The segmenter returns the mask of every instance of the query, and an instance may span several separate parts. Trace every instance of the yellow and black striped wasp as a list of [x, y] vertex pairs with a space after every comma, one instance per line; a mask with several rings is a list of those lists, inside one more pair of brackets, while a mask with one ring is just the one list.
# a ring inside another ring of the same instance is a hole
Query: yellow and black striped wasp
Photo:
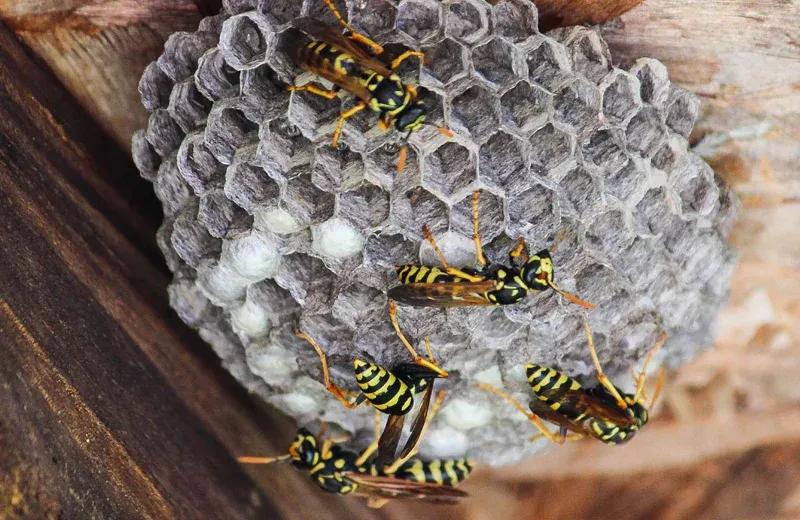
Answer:
[[448, 373], [437, 365], [432, 353], [429, 341], [425, 338], [428, 360], [421, 358], [400, 329], [394, 303], [390, 301], [389, 305], [391, 321], [400, 340], [412, 355], [413, 363], [401, 363], [389, 369], [356, 357], [353, 364], [357, 384], [361, 392], [354, 400], [348, 397], [348, 392], [335, 385], [330, 379], [326, 355], [318, 343], [308, 335], [298, 331], [297, 336], [309, 342], [318, 354], [322, 365], [323, 381], [326, 389], [348, 408], [355, 408], [366, 400], [379, 412], [389, 415], [386, 424], [378, 442], [378, 464], [384, 464], [394, 458], [401, 437], [406, 416], [413, 408], [415, 396], [424, 390], [424, 395], [418, 412], [412, 424], [410, 435], [399, 457], [405, 457], [414, 450], [420, 439], [426, 422], [432, 396], [434, 379], [448, 377]]
[[[423, 226], [423, 233], [440, 258], [443, 268], [417, 265], [396, 265], [395, 269], [402, 284], [389, 290], [388, 295], [390, 299], [411, 306], [451, 307], [456, 306], [507, 305], [521, 302], [527, 295], [551, 289], [571, 301], [592, 311], [594, 306], [560, 289], [554, 282], [553, 264], [549, 251], [545, 249], [532, 256], [528, 252], [524, 238], [520, 238], [518, 244], [509, 254], [510, 266], [488, 263], [483, 253], [479, 230], [479, 191], [475, 191], [472, 198], [473, 216], [473, 238], [477, 252], [477, 259], [481, 266], [478, 270], [455, 268], [449, 265], [427, 226]], [[522, 262], [520, 266], [516, 266], [518, 259]]]
[[[592, 388], [585, 388], [572, 378], [554, 369], [536, 364], [525, 365], [527, 380], [536, 397], [529, 404], [530, 412], [511, 396], [489, 385], [481, 383], [478, 387], [489, 391], [507, 400], [528, 417], [541, 433], [535, 437], [544, 436], [561, 445], [565, 440], [585, 437], [593, 437], [608, 445], [626, 444], [649, 420], [649, 412], [654, 406], [664, 382], [664, 371], [660, 376], [650, 404], [646, 404], [647, 395], [644, 389], [646, 371], [652, 357], [666, 341], [666, 333], [662, 333], [657, 343], [646, 358], [642, 370], [636, 379], [637, 383], [635, 394], [622, 393], [604, 374], [595, 349], [589, 324], [584, 323], [590, 351], [597, 373], [600, 386]], [[552, 433], [541, 420], [560, 426], [558, 434]]]
[[375, 56], [383, 53], [383, 47], [357, 31], [342, 17], [331, 0], [323, 0], [340, 24], [350, 33], [347, 37], [333, 27], [319, 22], [304, 25], [301, 29], [315, 39], [305, 45], [299, 44], [291, 45], [287, 50], [292, 59], [302, 68], [331, 82], [336, 86], [330, 91], [312, 83], [288, 88], [293, 91], [306, 91], [333, 100], [341, 88], [360, 99], [354, 107], [341, 113], [330, 144], [336, 148], [345, 121], [367, 107], [381, 114], [379, 125], [384, 131], [393, 125], [398, 132], [406, 134], [400, 153], [397, 171], [403, 171], [407, 152], [407, 142], [413, 132], [424, 125], [435, 126], [446, 136], [452, 137], [452, 133], [443, 127], [425, 121], [429, 110], [419, 98], [415, 87], [404, 83], [394, 71], [407, 59], [414, 56], [424, 60], [423, 52], [408, 50], [396, 57], [388, 67], [366, 52], [359, 44], [365, 45], [371, 49]]

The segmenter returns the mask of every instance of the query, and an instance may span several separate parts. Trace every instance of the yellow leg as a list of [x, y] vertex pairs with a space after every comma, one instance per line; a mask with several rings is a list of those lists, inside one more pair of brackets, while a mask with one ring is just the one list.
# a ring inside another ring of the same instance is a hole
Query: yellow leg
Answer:
[[375, 408], [374, 433], [374, 440], [362, 453], [358, 458], [355, 463], [358, 466], [363, 465], [372, 455], [377, 449], [379, 445], [379, 440], [381, 433], [381, 412]]
[[483, 252], [479, 230], [479, 204], [480, 192], [478, 191], [474, 191], [472, 197], [473, 224], [474, 230], [473, 235], [473, 239], [476, 249], [478, 262], [484, 267], [487, 263]]
[[[340, 388], [330, 381], [329, 371], [328, 370], [327, 359], [319, 344], [311, 337], [299, 331], [296, 331], [296, 335], [310, 343], [317, 353], [320, 359], [322, 367], [324, 383], [326, 389], [348, 408], [354, 408], [359, 405], [354, 401], [350, 401], [346, 396], [346, 391]], [[324, 431], [324, 422], [323, 424], [323, 433]]]
[[524, 237], [520, 237], [517, 245], [509, 254], [509, 256], [512, 260], [521, 257], [523, 262], [527, 262], [529, 258], [526, 243]]
[[655, 353], [663, 346], [667, 338], [666, 332], [662, 332], [657, 343], [647, 356], [644, 363], [641, 371], [639, 375], [636, 379], [637, 383], [636, 391], [632, 402], [638, 402], [638, 400], [643, 391], [644, 387], [647, 369], [650, 362]]
[[379, 119], [378, 123], [378, 127], [382, 130], [385, 131], [389, 129], [392, 125], [390, 116], [383, 116]]
[[484, 281], [484, 277], [472, 275], [453, 267], [449, 266], [443, 254], [427, 225], [423, 225], [422, 231], [427, 240], [429, 241], [442, 262], [443, 267], [447, 273], [464, 279], [471, 282], [479, 282]]
[[400, 150], [396, 170], [399, 173], [403, 171], [405, 167], [407, 156], [407, 145], [403, 145]]
[[236, 458], [238, 462], [246, 464], [269, 464], [290, 459], [292, 457], [291, 454], [289, 454], [273, 457], [249, 457], [245, 456]]
[[374, 509], [378, 509], [382, 507], [391, 500], [386, 498], [369, 497], [367, 504], [370, 508]]
[[424, 62], [425, 55], [421, 52], [417, 51], [407, 50], [400, 55], [392, 61], [390, 65], [390, 69], [393, 70], [397, 68], [404, 61], [409, 58], [413, 56], [417, 56]]
[[[388, 467], [383, 470], [385, 474], [392, 475], [406, 462], [418, 453], [420, 443], [417, 444], [406, 456], [396, 460]], [[446, 394], [445, 390], [440, 390], [438, 393], [436, 398], [422, 428], [421, 436], [434, 416], [435, 416], [442, 404]]]
[[[438, 375], [438, 377], [446, 378], [449, 374], [433, 362], [421, 358], [402, 332], [399, 326], [396, 313], [396, 306], [393, 300], [389, 301], [390, 318], [397, 334], [403, 344], [411, 354], [415, 363], [435, 371]], [[426, 340], [426, 348], [430, 347]]]
[[622, 397], [617, 389], [604, 373], [597, 354], [593, 341], [592, 333], [590, 328], [588, 322], [584, 322], [584, 325], [588, 341], [590, 351], [597, 373], [597, 377], [599, 381], [609, 392], [616, 400], [618, 405], [622, 409], [628, 409], [628, 404]]
[[571, 302], [581, 306], [589, 310], [593, 310], [597, 307], [595, 305], [589, 302], [583, 300], [572, 294], [562, 290], [551, 280], [549, 280], [548, 284], [550, 288]]
[[335, 131], [332, 139], [331, 146], [336, 147], [343, 128], [344, 123], [347, 118], [351, 117], [365, 108], [366, 104], [362, 102], [360, 102], [352, 108], [340, 114], [339, 120]]
[[321, 447], [320, 453], [323, 455], [329, 453], [332, 445], [335, 444], [349, 441], [352, 437], [349, 435], [344, 435], [335, 438], [325, 439]]
[[653, 397], [648, 407], [648, 410], [652, 410], [656, 403], [664, 385], [666, 374], [666, 370], [662, 368], [660, 371], [658, 380], [653, 395]]
[[375, 54], [381, 54], [383, 51], [383, 47], [376, 43], [374, 41], [355, 30], [341, 15], [336, 8], [332, 0], [324, 0], [325, 4], [331, 11], [339, 22], [344, 28], [352, 33], [350, 37], [355, 40], [360, 42], [370, 47]]
[[338, 91], [331, 91], [325, 90], [318, 86], [312, 83], [310, 83], [300, 86], [295, 86], [293, 85], [288, 87], [288, 90], [296, 92], [305, 91], [318, 95], [327, 99], [332, 100], [338, 95]]
[[[568, 440], [578, 440], [584, 437], [583, 435], [578, 433], [573, 433], [562, 435], [560, 433], [556, 435], [559, 439], [558, 444], [564, 444]], [[540, 438], [545, 437], [545, 435], [540, 433], [532, 436], [527, 441], [532, 442]]]
[[516, 408], [527, 417], [532, 424], [540, 431], [542, 436], [546, 437], [556, 444], [563, 444], [565, 440], [562, 436], [552, 433], [538, 416], [527, 410], [514, 398], [498, 389], [490, 385], [482, 383], [478, 383], [477, 387], [491, 392], [508, 401]]

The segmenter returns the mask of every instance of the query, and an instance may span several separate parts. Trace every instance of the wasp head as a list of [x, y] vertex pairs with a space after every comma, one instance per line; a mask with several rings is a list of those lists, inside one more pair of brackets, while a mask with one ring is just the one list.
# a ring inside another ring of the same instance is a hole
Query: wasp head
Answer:
[[417, 129], [424, 124], [427, 116], [427, 108], [421, 100], [417, 99], [416, 100], [410, 101], [406, 108], [396, 116], [395, 123], [395, 128], [400, 132], [409, 132]]
[[538, 291], [543, 291], [552, 288], [553, 280], [553, 263], [549, 251], [545, 249], [530, 257], [521, 268], [521, 276], [525, 284], [529, 290]]
[[291, 456], [291, 460], [294, 465], [299, 468], [311, 468], [317, 464], [319, 460], [319, 451], [316, 438], [306, 428], [301, 428], [298, 432], [293, 442], [289, 447], [288, 451]]

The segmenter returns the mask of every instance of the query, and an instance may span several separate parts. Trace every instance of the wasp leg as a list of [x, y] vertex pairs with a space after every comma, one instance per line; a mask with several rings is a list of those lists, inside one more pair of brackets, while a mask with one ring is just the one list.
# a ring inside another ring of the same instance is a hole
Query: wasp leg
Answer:
[[418, 56], [423, 62], [425, 57], [424, 53], [417, 51], [407, 50], [401, 54], [396, 58], [392, 61], [389, 68], [392, 70], [394, 70], [400, 66], [402, 62], [409, 58], [413, 56]]
[[[388, 475], [392, 475], [406, 462], [418, 453], [419, 449], [419, 442], [408, 454], [407, 454], [399, 459], [395, 460], [392, 464], [383, 470], [384, 473]], [[441, 406], [445, 397], [446, 393], [444, 390], [440, 390], [437, 395], [437, 397], [428, 415], [422, 428], [421, 436], [425, 429], [436, 414]]]
[[369, 497], [367, 504], [370, 508], [374, 509], [378, 509], [382, 507], [391, 500], [387, 498]]
[[510, 263], [513, 265], [515, 259], [520, 258], [523, 262], [527, 262], [529, 259], [529, 255], [527, 245], [525, 241], [524, 237], [520, 237], [517, 245], [509, 254]]
[[653, 395], [652, 399], [648, 407], [648, 410], [652, 410], [656, 403], [664, 385], [666, 374], [666, 370], [662, 368], [660, 371], [658, 380]]
[[349, 401], [345, 395], [347, 392], [330, 381], [329, 371], [328, 370], [327, 359], [319, 344], [309, 336], [299, 331], [295, 331], [297, 336], [309, 342], [318, 354], [321, 362], [323, 373], [324, 384], [327, 390], [339, 400], [344, 405], [348, 408], [354, 408], [360, 404], [356, 401]]
[[355, 462], [356, 466], [362, 466], [374, 453], [378, 449], [381, 430], [381, 412], [375, 408], [374, 435], [374, 440], [360, 455]]
[[584, 322], [584, 326], [587, 336], [590, 353], [597, 371], [597, 377], [602, 386], [606, 388], [615, 399], [618, 405], [622, 410], [627, 409], [629, 405], [621, 396], [618, 390], [604, 373], [597, 354], [593, 341], [592, 333], [590, 328], [588, 322]]
[[381, 117], [378, 122], [378, 126], [381, 130], [385, 131], [392, 127], [391, 118], [391, 116], [386, 115], [386, 116]]
[[666, 332], [662, 332], [657, 343], [649, 353], [646, 358], [641, 371], [636, 379], [637, 383], [636, 391], [633, 400], [634, 403], [638, 401], [643, 391], [646, 377], [647, 368], [652, 358], [664, 344], [667, 338]]
[[394, 301], [390, 300], [389, 303], [390, 317], [396, 333], [403, 344], [413, 357], [414, 362], [431, 370], [437, 373], [439, 377], [446, 378], [449, 374], [443, 370], [434, 362], [421, 358], [402, 332], [397, 319], [396, 308]]
[[335, 438], [326, 439], [324, 440], [320, 450], [321, 455], [325, 456], [324, 455], [329, 453], [333, 444], [335, 444], [349, 441], [352, 437], [349, 435], [343, 435]]
[[364, 35], [355, 30], [341, 15], [336, 8], [332, 0], [324, 0], [325, 4], [331, 11], [338, 21], [344, 28], [352, 33], [350, 37], [355, 40], [360, 42], [370, 47], [376, 55], [383, 53], [383, 47]]
[[251, 457], [247, 456], [237, 457], [237, 461], [241, 463], [248, 464], [269, 464], [286, 460], [290, 459], [293, 456], [290, 454], [283, 455], [274, 457]]
[[365, 108], [366, 106], [365, 102], [360, 102], [352, 108], [346, 111], [341, 113], [339, 119], [337, 126], [332, 139], [331, 146], [336, 147], [342, 131], [344, 123], [347, 118], [351, 117]]
[[541, 419], [533, 413], [525, 409], [516, 399], [496, 388], [490, 385], [483, 383], [478, 383], [477, 387], [491, 392], [500, 397], [508, 401], [516, 408], [527, 417], [532, 424], [540, 431], [542, 436], [546, 437], [556, 444], [563, 444], [566, 438], [552, 433]]
[[[578, 440], [584, 437], [581, 433], [573, 433], [565, 434], [561, 430], [557, 436], [559, 439], [559, 444], [564, 444], [568, 440]], [[532, 436], [527, 441], [532, 442], [540, 438], [545, 437], [545, 435], [540, 433]]]
[[423, 225], [422, 231], [427, 240], [429, 241], [442, 262], [443, 267], [447, 273], [471, 282], [480, 282], [485, 280], [484, 277], [472, 275], [453, 267], [449, 266], [443, 254], [427, 225]]
[[331, 100], [335, 99], [338, 94], [338, 88], [330, 91], [324, 89], [312, 83], [308, 83], [301, 86], [290, 85], [287, 90], [296, 92], [305, 91], [318, 95], [327, 99]]
[[477, 255], [477, 260], [482, 266], [486, 266], [487, 263], [483, 252], [479, 229], [479, 204], [480, 192], [478, 191], [474, 191], [472, 197], [473, 225], [474, 229], [473, 236], [473, 240], [475, 244]]

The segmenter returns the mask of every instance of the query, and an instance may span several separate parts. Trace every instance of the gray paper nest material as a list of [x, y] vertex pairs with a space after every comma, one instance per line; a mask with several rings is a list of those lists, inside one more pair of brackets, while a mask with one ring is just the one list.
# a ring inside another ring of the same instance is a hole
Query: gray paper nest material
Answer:
[[[676, 367], [711, 345], [710, 328], [725, 299], [736, 255], [726, 242], [737, 203], [706, 163], [687, 150], [687, 139], [700, 105], [694, 96], [671, 85], [661, 62], [641, 58], [628, 71], [613, 67], [608, 49], [596, 31], [582, 26], [539, 35], [535, 6], [526, 0], [505, 0], [492, 7], [484, 1], [358, 0], [337, 3], [352, 23], [395, 51], [403, 46], [423, 50], [431, 63], [410, 60], [401, 74], [416, 82], [435, 119], [456, 132], [452, 140], [427, 127], [413, 136], [407, 169], [395, 174], [397, 133], [378, 131], [376, 114], [364, 111], [346, 123], [341, 150], [328, 145], [339, 112], [354, 102], [347, 94], [333, 102], [305, 93], [288, 94], [284, 86], [300, 73], [280, 50], [296, 17], [307, 16], [335, 23], [321, 0], [228, 1], [223, 14], [205, 19], [196, 33], [177, 33], [168, 40], [163, 55], [146, 69], [139, 88], [150, 115], [149, 127], [133, 136], [133, 155], [143, 177], [153, 182], [166, 216], [157, 240], [175, 277], [169, 289], [171, 305], [219, 354], [225, 365], [246, 387], [303, 423], [324, 419], [367, 440], [373, 417], [370, 407], [348, 411], [323, 390], [319, 360], [310, 346], [292, 334], [298, 327], [318, 340], [329, 355], [334, 382], [353, 389], [352, 359], [356, 354], [388, 366], [408, 358], [389, 324], [385, 292], [396, 282], [393, 264], [437, 261], [420, 233], [423, 222], [431, 227], [452, 263], [465, 266], [475, 260], [471, 237], [470, 193], [483, 189], [481, 227], [490, 260], [503, 261], [516, 238], [523, 235], [535, 250], [559, 241], [554, 260], [560, 285], [599, 306], [590, 316], [601, 360], [619, 383], [629, 382], [628, 366], [644, 357], [663, 327], [670, 335], [659, 361]], [[443, 310], [399, 308], [401, 326], [417, 345], [428, 334], [439, 361], [452, 375], [440, 385], [450, 391], [449, 399], [430, 429], [421, 452], [431, 456], [468, 456], [492, 464], [510, 463], [545, 447], [548, 441], [526, 442], [535, 431], [521, 414], [473, 384], [481, 381], [504, 387], [524, 402], [529, 399], [522, 365], [532, 361], [556, 367], [589, 383], [595, 379], [582, 328], [581, 310], [551, 293], [532, 297], [518, 306]]]

